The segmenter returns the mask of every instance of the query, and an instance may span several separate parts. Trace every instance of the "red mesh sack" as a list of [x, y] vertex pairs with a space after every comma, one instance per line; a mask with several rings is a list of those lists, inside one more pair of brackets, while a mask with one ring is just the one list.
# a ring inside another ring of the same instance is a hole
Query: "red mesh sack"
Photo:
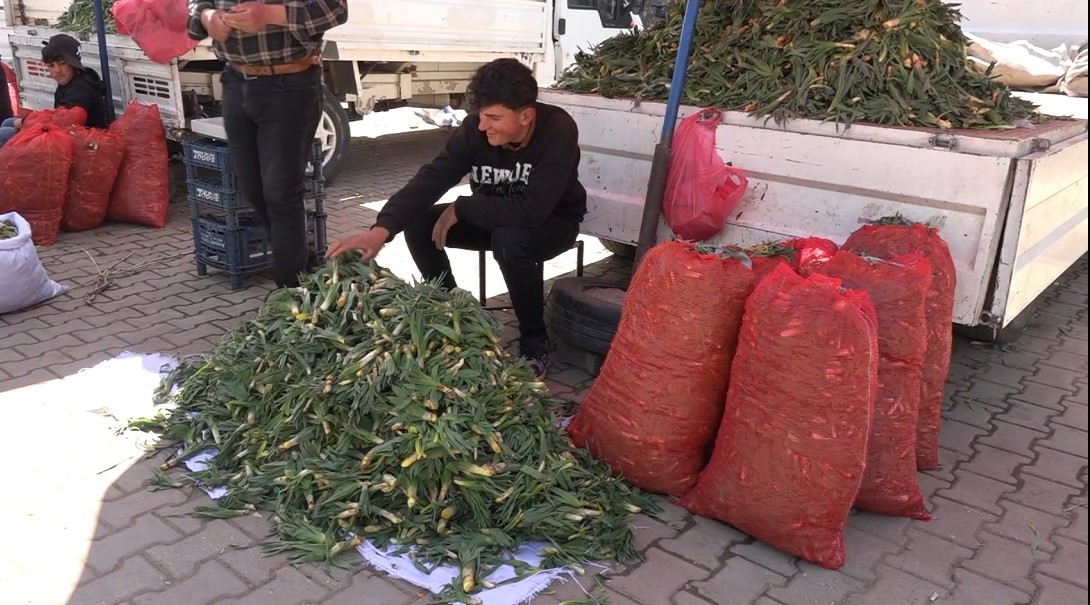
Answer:
[[716, 147], [716, 132], [722, 118], [721, 112], [711, 109], [706, 109], [684, 119], [678, 127], [673, 143], [663, 203], [663, 215], [666, 222], [677, 236], [685, 240], [698, 241], [708, 239], [721, 231], [729, 214], [742, 198], [749, 184], [743, 171], [725, 164]]
[[621, 320], [600, 374], [566, 430], [576, 445], [587, 449], [637, 487], [670, 495], [681, 495], [693, 485], [706, 461], [708, 448], [721, 417], [735, 344], [747, 297], [763, 273], [783, 260], [762, 259], [755, 264], [738, 252], [724, 252], [725, 256], [701, 253], [691, 244], [668, 242], [651, 249], [640, 264], [625, 297]]
[[839, 248], [835, 242], [824, 238], [814, 237], [796, 238], [787, 240], [781, 245], [796, 252], [792, 257], [792, 268], [801, 273], [807, 273], [810, 268], [825, 262], [838, 252]]
[[77, 232], [96, 228], [104, 222], [110, 202], [110, 195], [124, 155], [123, 141], [117, 136], [105, 130], [90, 128], [73, 128], [69, 130], [73, 145], [73, 159], [60, 227], [65, 231]]
[[816, 269], [817, 273], [840, 279], [844, 287], [868, 292], [878, 318], [879, 382], [863, 483], [855, 504], [858, 509], [881, 514], [926, 520], [930, 518], [917, 479], [916, 448], [916, 427], [921, 394], [923, 365], [927, 349], [927, 334], [918, 327], [925, 325], [925, 303], [931, 280], [931, 267], [927, 259], [917, 253], [896, 257], [887, 262], [872, 262], [855, 254], [841, 251]]
[[17, 79], [13, 70], [4, 62], [0, 61], [0, 67], [4, 72], [6, 84], [6, 90], [0, 91], [0, 94], [8, 96], [11, 110], [13, 116], [18, 116], [22, 113], [19, 104], [19, 100]]
[[72, 162], [72, 140], [66, 131], [52, 124], [39, 124], [24, 127], [0, 149], [0, 213], [17, 212], [30, 223], [33, 242], [38, 245], [51, 245], [56, 242], [62, 215], [69, 174]]
[[39, 124], [53, 124], [65, 129], [76, 126], [81, 127], [85, 125], [88, 117], [86, 111], [83, 107], [76, 106], [69, 108], [62, 107], [54, 109], [48, 109], [36, 111], [29, 114], [24, 120], [23, 127]]
[[861, 485], [876, 392], [878, 360], [875, 312], [865, 292], [841, 289], [839, 280], [818, 275], [802, 278], [786, 266], [779, 266], [763, 279], [747, 301], [732, 370], [724, 414], [710, 461], [693, 489], [678, 502], [695, 514], [722, 520], [780, 550], [830, 569], [837, 569], [845, 563], [844, 527]]
[[135, 223], [157, 228], [165, 228], [169, 209], [169, 188], [168, 155], [164, 128], [157, 104], [144, 104], [134, 99], [129, 105], [124, 114], [110, 125], [109, 130], [123, 141], [125, 152], [111, 195], [107, 216], [108, 221]]
[[921, 470], [935, 470], [939, 464], [939, 435], [945, 382], [948, 376], [952, 353], [952, 329], [956, 282], [956, 270], [948, 246], [935, 229], [922, 224], [904, 224], [903, 219], [896, 218], [897, 224], [867, 225], [853, 233], [842, 248], [856, 253], [886, 259], [918, 251], [931, 263], [932, 279], [926, 303], [926, 327], [928, 347], [923, 369], [923, 381], [916, 442], [917, 468]]

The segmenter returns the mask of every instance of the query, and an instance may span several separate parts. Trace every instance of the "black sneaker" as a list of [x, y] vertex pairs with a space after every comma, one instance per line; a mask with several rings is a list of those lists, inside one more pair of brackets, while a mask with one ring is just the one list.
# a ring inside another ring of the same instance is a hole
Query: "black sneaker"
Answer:
[[546, 376], [550, 361], [550, 353], [548, 341], [539, 345], [528, 347], [523, 347], [521, 352], [524, 359], [526, 359], [537, 380], [542, 381]]

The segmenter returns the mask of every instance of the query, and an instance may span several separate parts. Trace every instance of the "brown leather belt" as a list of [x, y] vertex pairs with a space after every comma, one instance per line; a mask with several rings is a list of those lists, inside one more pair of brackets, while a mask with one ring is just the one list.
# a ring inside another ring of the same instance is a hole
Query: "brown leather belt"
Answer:
[[320, 63], [320, 57], [317, 55], [311, 55], [302, 59], [288, 63], [274, 65], [229, 63], [233, 69], [246, 76], [262, 76], [285, 75], [300, 73]]

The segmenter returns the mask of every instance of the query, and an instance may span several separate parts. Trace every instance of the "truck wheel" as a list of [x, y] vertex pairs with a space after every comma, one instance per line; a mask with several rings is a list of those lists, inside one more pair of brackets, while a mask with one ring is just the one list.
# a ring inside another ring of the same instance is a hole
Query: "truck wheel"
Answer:
[[627, 284], [593, 278], [572, 277], [557, 280], [552, 286], [546, 308], [546, 321], [557, 338], [584, 350], [605, 355], [608, 351], [620, 320], [622, 306]]
[[636, 253], [636, 247], [632, 245], [617, 242], [603, 238], [598, 238], [603, 247], [612, 254], [628, 260], [634, 260]]
[[343, 168], [350, 151], [351, 139], [349, 120], [337, 98], [329, 90], [324, 90], [322, 104], [323, 111], [315, 136], [321, 141], [323, 157], [323, 175], [327, 183], [332, 182]]

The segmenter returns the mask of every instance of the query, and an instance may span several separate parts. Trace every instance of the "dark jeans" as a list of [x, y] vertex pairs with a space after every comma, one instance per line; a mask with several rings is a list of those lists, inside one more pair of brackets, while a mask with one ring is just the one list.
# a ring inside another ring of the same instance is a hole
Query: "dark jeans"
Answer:
[[[500, 227], [490, 231], [461, 222], [454, 225], [447, 234], [447, 246], [451, 248], [492, 251], [503, 275], [520, 329], [520, 344], [524, 352], [544, 344], [546, 337], [546, 328], [544, 320], [543, 263], [557, 256], [572, 247], [578, 235], [578, 224], [559, 217], [551, 217], [540, 228]], [[451, 271], [450, 261], [445, 251], [438, 250], [432, 239], [432, 229], [448, 204], [440, 204], [432, 207], [426, 215], [405, 230], [406, 242], [413, 258], [425, 280], [441, 279], [445, 288], [454, 288], [456, 284]]]
[[297, 286], [299, 273], [315, 268], [308, 249], [304, 200], [306, 169], [312, 143], [321, 115], [322, 84], [320, 68], [316, 66], [302, 73], [247, 78], [228, 65], [222, 74], [223, 94], [222, 106], [225, 128], [234, 162], [239, 190], [267, 228], [271, 241], [273, 276], [278, 286]]

